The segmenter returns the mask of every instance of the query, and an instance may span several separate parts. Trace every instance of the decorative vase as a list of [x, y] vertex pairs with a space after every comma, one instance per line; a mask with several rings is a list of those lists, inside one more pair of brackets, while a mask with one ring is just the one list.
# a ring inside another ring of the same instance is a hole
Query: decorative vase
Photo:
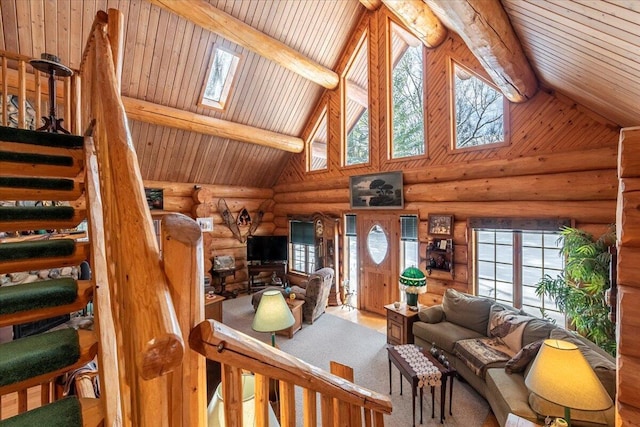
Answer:
[[414, 307], [417, 306], [418, 302], [418, 294], [414, 293], [406, 293], [406, 297], [407, 305], [410, 306]]

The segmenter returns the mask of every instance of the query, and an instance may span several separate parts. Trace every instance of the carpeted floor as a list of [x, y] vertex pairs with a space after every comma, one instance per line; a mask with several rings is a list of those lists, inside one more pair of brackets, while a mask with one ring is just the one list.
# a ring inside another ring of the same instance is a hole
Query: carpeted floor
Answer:
[[[303, 328], [290, 340], [283, 336], [277, 336], [277, 343], [280, 349], [322, 369], [329, 370], [329, 362], [332, 360], [353, 367], [356, 384], [386, 395], [389, 391], [389, 374], [385, 335], [368, 328], [326, 313], [311, 325], [303, 324]], [[466, 427], [481, 427], [489, 412], [488, 403], [468, 385], [456, 379], [454, 384], [453, 403], [453, 415], [446, 418], [444, 425]], [[251, 323], [254, 314], [249, 295], [223, 301], [223, 323], [264, 342], [269, 342], [270, 338], [269, 334], [256, 332], [251, 329]], [[391, 416], [385, 417], [385, 425], [394, 426], [412, 426], [411, 390], [409, 383], [403, 380], [403, 396], [399, 395], [399, 375], [397, 369], [392, 367], [392, 393], [393, 412]], [[441, 425], [439, 421], [439, 394], [436, 389], [436, 418], [431, 420], [431, 396], [425, 390], [423, 426], [436, 426]], [[419, 425], [419, 406], [416, 402], [416, 425]]]

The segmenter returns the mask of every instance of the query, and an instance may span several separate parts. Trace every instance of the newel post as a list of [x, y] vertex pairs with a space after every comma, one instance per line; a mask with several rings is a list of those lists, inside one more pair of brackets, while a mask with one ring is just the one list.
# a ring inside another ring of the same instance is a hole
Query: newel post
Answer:
[[[182, 214], [171, 214], [163, 217], [161, 225], [162, 233], [162, 249], [164, 269], [169, 282], [171, 296], [185, 344], [189, 342], [189, 332], [198, 324], [204, 320], [204, 265], [202, 235], [200, 228], [194, 220]], [[187, 347], [182, 365], [169, 374], [169, 402], [170, 426], [206, 426], [206, 378], [205, 357]]]

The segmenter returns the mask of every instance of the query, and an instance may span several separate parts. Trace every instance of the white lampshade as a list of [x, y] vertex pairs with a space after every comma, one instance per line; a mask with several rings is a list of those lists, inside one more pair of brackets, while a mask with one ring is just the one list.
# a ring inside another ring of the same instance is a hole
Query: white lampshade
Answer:
[[566, 341], [553, 339], [546, 339], [541, 347], [525, 380], [526, 386], [534, 393], [543, 398], [566, 408], [592, 411], [608, 409], [613, 404], [611, 399], [594, 372], [576, 345]]
[[277, 290], [271, 290], [263, 293], [252, 323], [252, 329], [258, 332], [273, 332], [288, 328], [294, 324], [295, 320], [292, 313], [287, 304], [281, 292]]

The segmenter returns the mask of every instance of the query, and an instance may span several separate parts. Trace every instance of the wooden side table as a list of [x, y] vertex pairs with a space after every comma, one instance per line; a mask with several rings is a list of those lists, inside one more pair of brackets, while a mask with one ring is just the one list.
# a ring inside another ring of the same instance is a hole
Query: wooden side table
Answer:
[[288, 337], [289, 339], [292, 338], [295, 333], [302, 328], [302, 308], [305, 302], [304, 300], [300, 299], [293, 299], [287, 298], [287, 303], [293, 315], [294, 319], [294, 324], [290, 327], [276, 332], [277, 335], [283, 335]]
[[204, 303], [205, 307], [205, 319], [212, 319], [222, 323], [222, 302], [225, 298], [223, 296], [215, 294], [206, 294]]
[[397, 311], [392, 303], [384, 307], [387, 313], [387, 343], [393, 345], [406, 344], [410, 344], [414, 343], [412, 331], [412, 325], [418, 318], [418, 312], [409, 310], [407, 305], [403, 304]]

